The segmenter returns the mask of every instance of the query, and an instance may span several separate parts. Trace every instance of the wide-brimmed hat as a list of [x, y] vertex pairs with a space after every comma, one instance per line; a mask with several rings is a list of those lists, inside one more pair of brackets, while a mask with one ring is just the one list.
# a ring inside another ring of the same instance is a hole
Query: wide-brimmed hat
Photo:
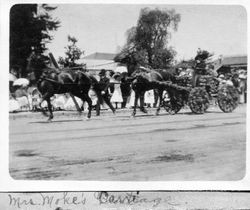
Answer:
[[226, 77], [222, 74], [218, 76], [220, 77], [218, 78], [224, 78]]
[[120, 79], [121, 78], [121, 74], [119, 73], [115, 73], [112, 77], [115, 79]]
[[106, 75], [106, 70], [105, 69], [101, 69], [100, 73], [99, 71], [99, 76], [103, 76]]
[[239, 78], [242, 79], [247, 79], [247, 75], [243, 74], [239, 74]]

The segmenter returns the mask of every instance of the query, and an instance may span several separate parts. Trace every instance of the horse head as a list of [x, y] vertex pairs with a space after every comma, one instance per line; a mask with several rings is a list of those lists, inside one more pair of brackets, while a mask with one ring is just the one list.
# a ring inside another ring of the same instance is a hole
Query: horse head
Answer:
[[147, 72], [144, 67], [138, 67], [140, 68], [136, 68], [131, 75], [130, 78], [132, 81], [137, 78], [137, 77], [142, 75], [146, 73], [144, 72]]

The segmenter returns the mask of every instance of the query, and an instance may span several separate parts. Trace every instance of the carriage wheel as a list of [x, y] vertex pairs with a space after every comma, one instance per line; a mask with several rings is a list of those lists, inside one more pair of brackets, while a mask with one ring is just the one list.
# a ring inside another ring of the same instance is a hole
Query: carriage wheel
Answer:
[[239, 94], [238, 93], [236, 89], [232, 86], [227, 85], [223, 85], [223, 86], [219, 88], [218, 92], [218, 96], [217, 101], [218, 99], [218, 104], [221, 110], [226, 113], [232, 112], [238, 105]]
[[209, 96], [205, 89], [200, 87], [194, 87], [190, 92], [188, 99], [188, 104], [192, 112], [198, 114], [202, 114], [208, 109], [209, 105]]
[[173, 115], [177, 113], [181, 110], [182, 106], [180, 103], [175, 103], [175, 105], [173, 105], [173, 104], [170, 100], [163, 103], [164, 108], [169, 114]]
[[209, 105], [211, 104], [207, 103], [206, 102], [204, 111], [206, 112], [209, 107]]

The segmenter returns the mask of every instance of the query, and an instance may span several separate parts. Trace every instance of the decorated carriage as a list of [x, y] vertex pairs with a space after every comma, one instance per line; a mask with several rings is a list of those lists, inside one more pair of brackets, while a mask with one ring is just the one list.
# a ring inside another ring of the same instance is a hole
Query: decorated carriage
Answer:
[[210, 104], [214, 103], [218, 105], [221, 110], [226, 113], [231, 112], [237, 107], [238, 103], [239, 95], [237, 90], [229, 80], [223, 80], [218, 78], [209, 71], [206, 64], [206, 59], [211, 55], [206, 51], [200, 51], [195, 58], [195, 64], [194, 69], [192, 75], [185, 75], [176, 77], [176, 88], [168, 89], [168, 94], [163, 101], [163, 105], [167, 112], [171, 114], [175, 114], [179, 112], [183, 106], [188, 105], [192, 112], [198, 114], [202, 114], [208, 109]]

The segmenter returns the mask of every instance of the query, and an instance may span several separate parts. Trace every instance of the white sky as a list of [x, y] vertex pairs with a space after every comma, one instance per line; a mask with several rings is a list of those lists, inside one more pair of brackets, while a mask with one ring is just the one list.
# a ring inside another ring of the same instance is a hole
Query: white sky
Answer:
[[98, 4], [94, 5], [80, 4], [59, 4], [57, 9], [53, 13], [53, 17], [57, 17], [61, 22], [61, 26], [57, 31], [52, 33], [55, 39], [47, 46], [57, 59], [60, 56], [64, 56], [64, 48], [67, 44], [67, 35], [75, 36], [78, 40], [77, 45], [88, 55], [95, 52], [100, 52], [117, 53], [117, 46], [124, 46], [126, 38], [125, 32], [131, 27], [136, 25], [139, 15], [140, 10], [145, 7], [175, 9], [177, 13], [181, 13], [181, 20], [177, 32], [172, 33], [172, 37], [169, 44], [176, 49], [178, 59], [194, 57], [199, 47], [215, 53], [217, 55], [223, 54], [224, 55], [247, 54], [247, 15], [245, 9], [240, 6], [196, 6], [154, 5], [132, 5]]

